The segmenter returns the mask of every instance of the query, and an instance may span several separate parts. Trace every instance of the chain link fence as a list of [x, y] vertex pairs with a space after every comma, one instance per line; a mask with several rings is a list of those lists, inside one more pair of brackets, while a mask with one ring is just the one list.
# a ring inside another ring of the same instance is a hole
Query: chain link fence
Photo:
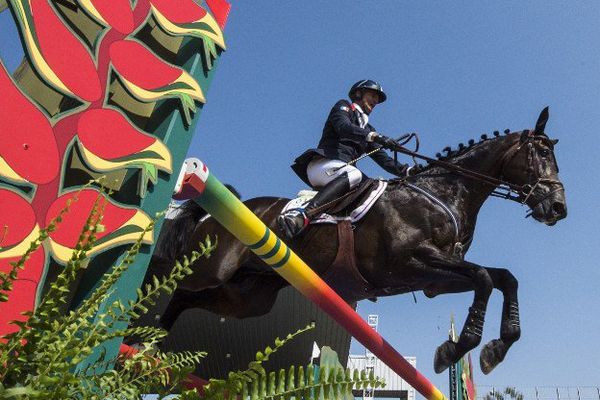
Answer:
[[[527, 387], [515, 387], [516, 391], [522, 394], [524, 400], [600, 400], [600, 386], [529, 386]], [[483, 386], [477, 386], [477, 400], [484, 400], [488, 394], [498, 393], [503, 395], [505, 387]], [[514, 399], [510, 396], [504, 396], [504, 399], [509, 400]], [[496, 399], [495, 396], [488, 397], [488, 399]]]

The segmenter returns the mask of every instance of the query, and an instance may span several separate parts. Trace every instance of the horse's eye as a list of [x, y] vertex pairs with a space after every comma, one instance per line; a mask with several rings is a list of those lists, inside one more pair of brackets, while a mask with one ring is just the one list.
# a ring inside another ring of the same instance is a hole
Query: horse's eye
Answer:
[[541, 151], [540, 149], [540, 155], [545, 158], [546, 156], [547, 158], [550, 154], [550, 151], [546, 149], [542, 149]]

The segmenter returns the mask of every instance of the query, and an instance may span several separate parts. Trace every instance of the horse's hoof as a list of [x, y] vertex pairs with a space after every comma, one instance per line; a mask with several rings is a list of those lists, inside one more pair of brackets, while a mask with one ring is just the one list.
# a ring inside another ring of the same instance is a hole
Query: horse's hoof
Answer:
[[445, 370], [451, 365], [457, 361], [456, 343], [448, 340], [438, 347], [435, 354], [434, 359], [434, 371], [439, 374]]
[[501, 362], [502, 362], [506, 354], [506, 346], [504, 342], [499, 339], [495, 339], [486, 344], [482, 349], [480, 353], [480, 367], [483, 373], [487, 375]]

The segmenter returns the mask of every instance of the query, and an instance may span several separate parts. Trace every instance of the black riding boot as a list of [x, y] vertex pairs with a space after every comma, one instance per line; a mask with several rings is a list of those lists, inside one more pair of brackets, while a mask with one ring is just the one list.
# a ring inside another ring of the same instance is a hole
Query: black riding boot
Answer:
[[348, 192], [350, 188], [349, 176], [345, 173], [330, 182], [317, 193], [313, 199], [311, 199], [304, 209], [295, 209], [289, 210], [278, 217], [278, 222], [280, 227], [286, 234], [289, 238], [293, 238], [299, 235], [308, 225], [313, 217], [319, 214], [318, 208], [340, 197]]

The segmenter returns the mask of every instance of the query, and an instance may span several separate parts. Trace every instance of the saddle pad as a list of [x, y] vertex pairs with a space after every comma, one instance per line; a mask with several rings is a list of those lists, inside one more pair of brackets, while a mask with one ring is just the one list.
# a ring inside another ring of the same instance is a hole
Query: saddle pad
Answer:
[[[355, 209], [351, 211], [349, 216], [340, 216], [323, 213], [316, 217], [311, 222], [311, 224], [318, 224], [329, 223], [336, 224], [342, 220], [349, 220], [354, 223], [362, 219], [385, 190], [387, 186], [387, 181], [379, 180], [376, 187], [371, 192]], [[298, 193], [298, 197], [289, 201], [282, 210], [282, 213], [292, 209], [304, 208], [307, 203], [316, 195], [317, 191], [303, 190]]]

